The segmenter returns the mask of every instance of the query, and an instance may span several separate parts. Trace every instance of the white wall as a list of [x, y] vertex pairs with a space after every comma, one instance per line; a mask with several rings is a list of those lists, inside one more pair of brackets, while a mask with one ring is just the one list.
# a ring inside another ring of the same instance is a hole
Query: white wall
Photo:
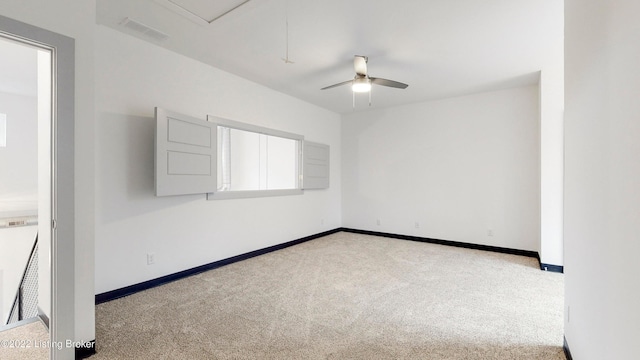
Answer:
[[[201, 63], [107, 28], [98, 25], [96, 37], [96, 103], [97, 113], [96, 146], [96, 293], [101, 293], [236, 255], [339, 227], [341, 223], [340, 190], [340, 116], [336, 114], [271, 90]], [[302, 135], [308, 140], [329, 144], [331, 148], [331, 188], [327, 190], [305, 191], [304, 195], [262, 198], [207, 201], [203, 195], [164, 197], [155, 197], [153, 188], [154, 106], [161, 107], [205, 120], [208, 114]], [[155, 265], [146, 265], [146, 253], [155, 253]]]
[[638, 279], [640, 192], [640, 100], [640, 72], [637, 67], [640, 62], [640, 29], [637, 16], [640, 12], [640, 2], [623, 0], [595, 0], [591, 1], [565, 0], [566, 29], [565, 160], [565, 299], [567, 307], [565, 322], [565, 334], [574, 358], [579, 360], [604, 359], [640, 359], [640, 283]]
[[552, 13], [553, 18], [541, 19], [549, 29], [555, 29], [553, 33], [558, 34], [548, 46], [548, 62], [542, 65], [542, 69], [540, 73], [540, 125], [541, 147], [540, 161], [541, 189], [541, 226], [540, 255], [542, 264], [563, 265], [563, 156], [564, 145], [563, 141], [564, 65], [563, 10], [563, 1], [553, 1], [555, 9]]
[[2, 268], [0, 268], [0, 323], [6, 323], [5, 318], [5, 312], [4, 305], [5, 301], [4, 294], [4, 272]]
[[[343, 226], [353, 228], [536, 251], [539, 245], [540, 223], [539, 141], [538, 86], [518, 88], [359, 113], [344, 116], [342, 128]], [[487, 236], [490, 228], [494, 236]]]
[[[13, 208], [7, 209], [0, 207], [0, 212], [7, 211], [36, 210], [38, 185], [37, 170], [38, 170], [37, 155], [38, 144], [37, 139], [37, 97], [19, 95], [0, 92], [0, 113], [7, 114], [7, 147], [0, 147], [0, 163], [3, 169], [0, 181], [0, 200], [9, 201]], [[36, 54], [34, 50], [34, 66], [33, 71], [35, 71], [35, 58]]]
[[52, 292], [51, 279], [52, 272], [51, 259], [52, 232], [51, 228], [52, 216], [52, 177], [51, 160], [53, 155], [51, 149], [51, 136], [53, 130], [51, 126], [52, 112], [52, 70], [52, 53], [48, 51], [37, 50], [37, 87], [38, 95], [37, 103], [38, 109], [37, 113], [38, 131], [37, 137], [38, 141], [38, 156], [37, 160], [38, 176], [38, 303], [39, 313], [51, 320], [51, 296]]
[[95, 340], [94, 283], [93, 271], [94, 259], [94, 126], [94, 40], [96, 0], [24, 0], [22, 1], [5, 1], [0, 8], [1, 15], [55, 32], [75, 39], [75, 196], [75, 250], [74, 259], [59, 259], [63, 261], [75, 262], [75, 294], [68, 294], [75, 305], [75, 328], [76, 340]]
[[541, 72], [540, 85], [540, 114], [541, 152], [540, 156], [541, 198], [541, 227], [540, 250], [541, 262], [545, 264], [560, 265], [564, 264], [563, 249], [563, 203], [564, 143], [564, 110], [563, 106], [564, 100], [564, 93], [563, 70], [561, 65], [561, 69], [554, 72], [548, 71]]

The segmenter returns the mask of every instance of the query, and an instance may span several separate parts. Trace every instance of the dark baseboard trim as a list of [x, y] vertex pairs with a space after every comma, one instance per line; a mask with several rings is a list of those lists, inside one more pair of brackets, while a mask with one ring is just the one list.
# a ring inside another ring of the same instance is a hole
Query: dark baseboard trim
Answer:
[[340, 231], [369, 235], [385, 237], [406, 240], [450, 246], [486, 251], [502, 253], [530, 257], [535, 258], [539, 260], [539, 255], [536, 251], [531, 251], [493, 246], [469, 243], [420, 237], [416, 236], [394, 234], [364, 230], [353, 229], [349, 228], [341, 228]]
[[540, 263], [540, 269], [544, 271], [554, 272], [559, 273], [563, 273], [563, 266], [555, 265], [550, 264]]
[[48, 316], [44, 313], [40, 307], [38, 305], [38, 316], [43, 323], [46, 327], [48, 330], [49, 328], [49, 324], [50, 324]]
[[76, 345], [75, 350], [75, 358], [76, 360], [88, 358], [96, 353], [95, 343], [95, 339], [90, 341], [79, 344]]
[[341, 227], [280, 244], [242, 254], [164, 276], [136, 284], [95, 295], [95, 303], [99, 304], [134, 294], [135, 293], [159, 286], [213, 269], [282, 249], [308, 241], [343, 231], [353, 233], [429, 243], [471, 249], [516, 255], [536, 258], [540, 264], [541, 270], [557, 272], [563, 272], [563, 266], [544, 264], [540, 263], [540, 255], [536, 252], [532, 251], [508, 248], [477, 244], [437, 239], [380, 232]]
[[279, 250], [311, 240], [339, 232], [341, 228], [335, 229], [312, 235], [295, 240], [280, 244], [242, 254], [232, 257], [178, 272], [136, 284], [95, 295], [95, 303], [99, 304], [130, 295], [145, 290], [159, 286], [200, 273], [227, 265], [240, 261]]
[[564, 337], [563, 350], [567, 359], [568, 360], [573, 360], [573, 359], [569, 346], [567, 342], [566, 337]]

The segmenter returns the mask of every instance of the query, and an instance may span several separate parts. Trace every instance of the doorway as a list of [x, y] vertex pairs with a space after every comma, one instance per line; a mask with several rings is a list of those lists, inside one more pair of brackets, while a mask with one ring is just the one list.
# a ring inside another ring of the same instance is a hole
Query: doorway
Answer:
[[[3, 55], [0, 59], [0, 166], [3, 170], [3, 175], [0, 179], [0, 271], [3, 277], [0, 301], [0, 329], [20, 335], [28, 342], [47, 340], [49, 321], [51, 314], [51, 269], [50, 264], [52, 207], [52, 148], [51, 138], [53, 121], [52, 116], [53, 93], [52, 50], [12, 37], [0, 35], [0, 51]], [[42, 348], [29, 355], [33, 358], [49, 358], [47, 349]], [[40, 319], [40, 325], [33, 323]]]
[[[31, 252], [37, 253], [37, 260], [31, 256], [27, 266], [37, 265], [36, 275], [37, 281], [37, 317], [49, 329], [44, 344], [45, 358], [58, 359], [75, 359], [75, 328], [74, 299], [75, 295], [74, 180], [74, 40], [70, 38], [8, 18], [0, 16], [0, 40], [4, 46], [14, 46], [12, 51], [23, 51], [35, 54], [36, 104], [36, 141], [34, 145], [32, 137], [19, 139], [15, 137], [19, 116], [4, 114], [0, 133], [5, 145], [1, 150], [7, 150], [11, 146], [17, 149], [20, 142], [31, 142], [29, 146], [22, 146], [22, 153], [11, 152], [10, 160], [22, 166], [27, 160], [18, 160], [28, 151], [33, 159], [34, 146], [36, 155], [36, 177], [35, 196], [32, 177], [27, 180], [19, 180], [4, 175], [0, 180], [0, 188], [14, 200], [13, 205], [22, 204], [25, 213], [13, 213], [13, 215], [25, 215], [24, 219], [13, 219], [13, 223], [33, 231], [32, 224], [37, 223], [37, 232]], [[7, 298], [7, 277], [3, 273], [3, 299]], [[0, 90], [10, 82], [10, 78], [0, 79]], [[11, 201], [0, 198], [6, 207], [10, 207]], [[33, 214], [34, 202], [36, 211], [35, 219], [26, 215]], [[0, 106], [8, 106], [9, 102], [0, 102]], [[11, 185], [3, 188], [2, 180]]]

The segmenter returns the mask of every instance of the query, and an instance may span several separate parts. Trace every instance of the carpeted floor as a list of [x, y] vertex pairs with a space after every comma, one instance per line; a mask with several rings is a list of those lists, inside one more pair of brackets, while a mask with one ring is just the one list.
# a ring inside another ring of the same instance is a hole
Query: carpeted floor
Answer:
[[50, 346], [48, 330], [40, 320], [28, 322], [22, 322], [17, 326], [7, 330], [0, 331], [0, 359], [5, 360], [45, 360], [49, 359]]
[[92, 359], [468, 359], [563, 360], [563, 275], [540, 271], [536, 260], [531, 258], [348, 233], [338, 233], [332, 235], [227, 266], [100, 305], [96, 309], [97, 353]]

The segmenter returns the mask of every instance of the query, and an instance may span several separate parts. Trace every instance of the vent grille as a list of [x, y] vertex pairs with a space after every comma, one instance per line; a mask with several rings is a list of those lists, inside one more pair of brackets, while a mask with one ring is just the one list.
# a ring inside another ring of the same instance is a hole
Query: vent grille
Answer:
[[147, 37], [157, 41], [163, 41], [169, 38], [170, 36], [160, 31], [150, 27], [137, 21], [127, 17], [119, 24], [128, 29], [144, 35]]

